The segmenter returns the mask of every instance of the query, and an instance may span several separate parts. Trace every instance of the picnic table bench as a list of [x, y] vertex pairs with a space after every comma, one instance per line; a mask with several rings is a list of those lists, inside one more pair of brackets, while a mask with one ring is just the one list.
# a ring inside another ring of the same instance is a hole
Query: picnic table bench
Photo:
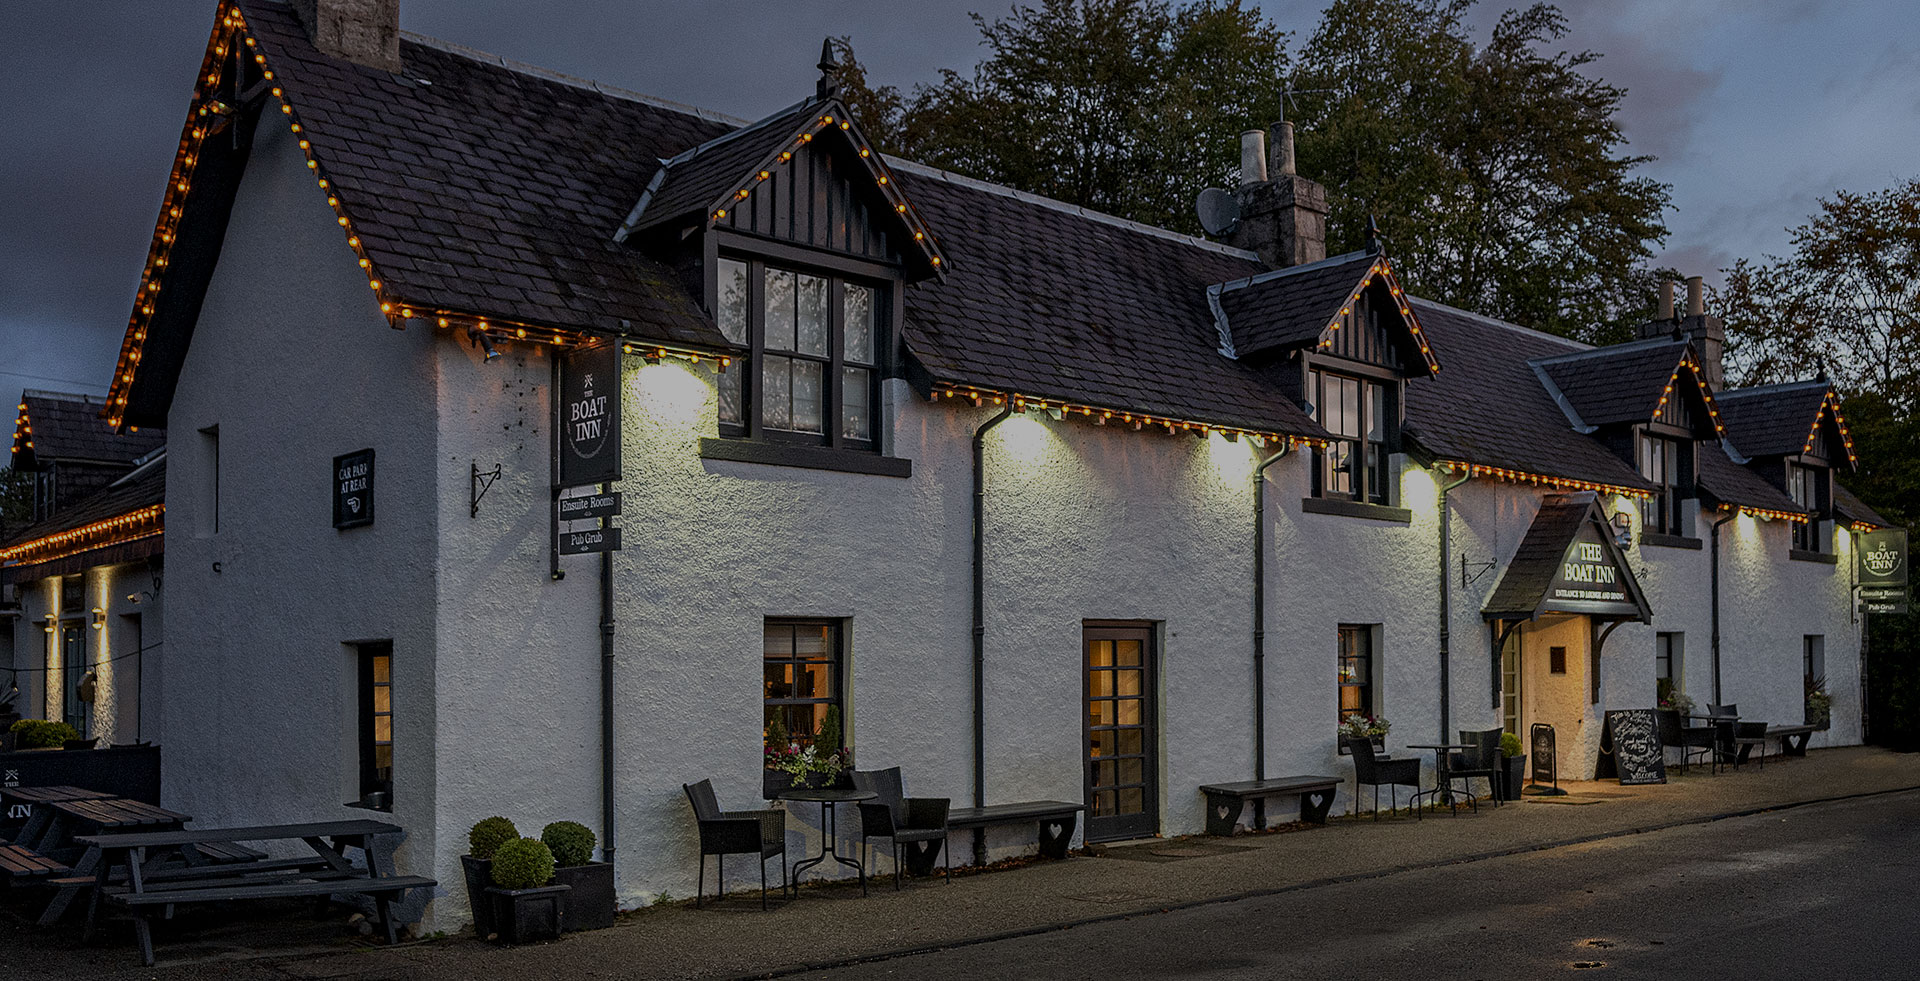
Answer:
[[1804, 757], [1809, 739], [1813, 732], [1818, 731], [1818, 727], [1810, 724], [1800, 725], [1769, 725], [1764, 733], [1768, 737], [1776, 737], [1780, 739], [1781, 755], [1787, 756]]
[[[988, 826], [1032, 821], [1037, 823], [1039, 851], [1042, 856], [1056, 859], [1065, 858], [1068, 846], [1077, 826], [1079, 815], [1085, 808], [1085, 804], [1060, 801], [1030, 801], [982, 806], [951, 808], [948, 813], [949, 830], [973, 829], [978, 833]], [[984, 855], [984, 841], [976, 837], [976, 858]]]
[[47, 806], [53, 802], [103, 798], [115, 796], [109, 793], [67, 785], [48, 786], [22, 786], [0, 787], [0, 802], [7, 803], [9, 815], [15, 807], [25, 807], [28, 811], [23, 824], [11, 834], [13, 841], [26, 844], [37, 843], [43, 837], [52, 818], [52, 809]]
[[[400, 833], [400, 827], [367, 819], [305, 824], [90, 835], [77, 837], [95, 859], [86, 931], [90, 937], [101, 901], [124, 907], [132, 918], [144, 965], [154, 965], [150, 919], [156, 907], [169, 912], [175, 904], [306, 897], [324, 900], [337, 895], [372, 896], [390, 944], [399, 941], [392, 906], [410, 889], [435, 887], [434, 878], [394, 874], [371, 844], [373, 836]], [[282, 859], [260, 859], [228, 865], [193, 865], [187, 855], [245, 842], [265, 843], [301, 841], [311, 849], [311, 855]], [[365, 857], [365, 867], [354, 866], [343, 853], [348, 848], [360, 848]], [[110, 872], [124, 867], [124, 880], [116, 881]]]
[[1301, 820], [1318, 824], [1325, 823], [1337, 789], [1343, 781], [1341, 777], [1303, 775], [1200, 786], [1199, 791], [1207, 797], [1206, 833], [1217, 836], [1232, 836], [1237, 826], [1240, 813], [1248, 800], [1255, 803], [1255, 828], [1265, 828], [1264, 800], [1277, 796], [1298, 795]]

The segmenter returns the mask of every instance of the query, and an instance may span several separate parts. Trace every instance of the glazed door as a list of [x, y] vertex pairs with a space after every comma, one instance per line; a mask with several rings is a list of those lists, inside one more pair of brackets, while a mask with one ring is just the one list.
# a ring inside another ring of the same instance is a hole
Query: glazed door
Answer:
[[1158, 765], [1154, 718], [1155, 664], [1151, 628], [1144, 626], [1089, 626], [1084, 629], [1085, 761], [1086, 840], [1093, 842], [1151, 835], [1158, 831], [1156, 784]]
[[66, 621], [62, 623], [61, 650], [63, 697], [62, 701], [64, 720], [85, 738], [90, 728], [86, 704], [81, 701], [79, 692], [80, 684], [88, 669], [84, 643], [85, 626], [81, 621]]

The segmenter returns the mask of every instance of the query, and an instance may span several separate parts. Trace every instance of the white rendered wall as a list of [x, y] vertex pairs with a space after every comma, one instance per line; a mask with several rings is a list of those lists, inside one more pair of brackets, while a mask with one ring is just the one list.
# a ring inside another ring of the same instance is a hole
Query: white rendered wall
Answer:
[[[435, 463], [435, 364], [431, 329], [389, 330], [328, 206], [285, 128], [261, 126], [171, 407], [167, 503], [166, 635], [172, 652], [163, 686], [165, 802], [206, 826], [361, 818], [369, 813], [342, 805], [359, 798], [357, 666], [350, 642], [393, 641], [396, 794], [393, 820], [409, 832], [398, 863], [412, 872], [430, 855], [435, 809], [435, 555], [440, 496], [466, 494], [462, 486], [442, 486]], [[332, 458], [369, 447], [376, 449], [375, 525], [342, 531], [332, 528]], [[210, 512], [208, 443], [201, 430], [219, 426], [219, 530]]]

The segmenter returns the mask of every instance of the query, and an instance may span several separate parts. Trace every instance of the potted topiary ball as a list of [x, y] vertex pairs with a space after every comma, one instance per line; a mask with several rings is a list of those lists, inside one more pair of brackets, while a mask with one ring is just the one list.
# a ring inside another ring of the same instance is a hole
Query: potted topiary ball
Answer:
[[578, 822], [560, 821], [546, 825], [541, 834], [541, 840], [551, 851], [555, 863], [554, 882], [570, 887], [564, 905], [562, 929], [569, 932], [607, 928], [613, 924], [616, 904], [614, 890], [613, 867], [610, 863], [591, 860], [598, 839], [591, 830]]
[[552, 883], [555, 867], [553, 855], [547, 845], [536, 839], [520, 838], [501, 845], [494, 853], [492, 871], [493, 885], [486, 890], [492, 902], [494, 924], [498, 940], [509, 945], [556, 939], [561, 929], [569, 886]]
[[1510, 732], [1502, 732], [1500, 739], [1500, 747], [1502, 755], [1502, 785], [1500, 789], [1501, 800], [1521, 800], [1521, 790], [1526, 774], [1526, 756], [1523, 745], [1518, 737]]
[[470, 853], [461, 857], [476, 935], [485, 940], [495, 933], [492, 902], [486, 890], [492, 883], [492, 860], [499, 847], [520, 837], [514, 823], [503, 817], [495, 816], [478, 821], [469, 832]]

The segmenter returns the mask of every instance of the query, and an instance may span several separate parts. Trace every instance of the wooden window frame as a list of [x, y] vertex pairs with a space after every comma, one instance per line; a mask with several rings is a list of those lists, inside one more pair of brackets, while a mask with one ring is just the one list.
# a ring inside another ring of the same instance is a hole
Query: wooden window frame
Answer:
[[[1359, 690], [1362, 707], [1350, 710], [1342, 706], [1337, 707], [1338, 720], [1344, 722], [1350, 715], [1358, 714], [1376, 718], [1379, 712], [1378, 699], [1379, 653], [1376, 642], [1377, 624], [1339, 624], [1337, 630], [1337, 687], [1341, 689], [1354, 688]], [[1344, 680], [1347, 662], [1356, 659], [1365, 662], [1366, 674], [1364, 681], [1350, 683]], [[1362, 642], [1362, 651], [1351, 655], [1346, 650], [1346, 637], [1350, 634], [1358, 636]]]
[[[1642, 502], [1641, 508], [1644, 532], [1649, 534], [1681, 536], [1685, 534], [1681, 502], [1691, 496], [1691, 440], [1689, 436], [1677, 435], [1667, 426], [1650, 427], [1638, 433], [1635, 440], [1635, 467], [1642, 477], [1655, 484], [1656, 491]], [[1651, 453], [1654, 447], [1672, 447], [1671, 461], [1662, 457], [1662, 475], [1650, 473]]]
[[[820, 698], [774, 698], [766, 696], [763, 690], [761, 717], [763, 721], [763, 750], [767, 748], [765, 737], [765, 717], [767, 708], [806, 705], [821, 705], [840, 708], [842, 724], [842, 746], [833, 749], [844, 748], [848, 743], [846, 694], [846, 642], [847, 624], [844, 619], [825, 617], [767, 617], [763, 619], [761, 662], [764, 686], [764, 667], [771, 663], [784, 663], [795, 666], [796, 679], [798, 665], [818, 660], [791, 655], [782, 659], [767, 658], [765, 648], [765, 630], [774, 627], [815, 627], [824, 626], [828, 628], [828, 652], [825, 660], [830, 666], [831, 676], [828, 696]], [[794, 734], [789, 726], [790, 739]]]
[[[392, 720], [394, 716], [392, 643], [387, 641], [354, 644], [358, 665], [358, 707], [359, 785], [363, 801], [372, 792], [385, 791], [388, 796], [384, 810], [393, 810], [393, 739]], [[383, 778], [376, 760], [377, 747], [383, 744], [375, 737], [376, 720], [382, 715], [389, 720], [389, 737], [385, 742], [389, 752], [389, 763]], [[388, 690], [388, 710], [383, 713], [376, 710], [374, 690], [382, 687]], [[375, 661], [382, 658], [387, 662], [387, 682], [376, 681]]]
[[1786, 491], [1789, 498], [1810, 513], [1809, 521], [1792, 523], [1790, 548], [1795, 551], [1814, 553], [1827, 553], [1830, 549], [1830, 537], [1820, 534], [1822, 524], [1829, 518], [1831, 497], [1830, 485], [1831, 473], [1827, 467], [1809, 460], [1804, 456], [1797, 460], [1790, 459], [1785, 462]]
[[[824, 256], [809, 256], [792, 249], [771, 249], [759, 242], [748, 248], [732, 243], [714, 253], [709, 284], [710, 307], [718, 320], [722, 262], [744, 262], [747, 270], [747, 353], [727, 370], [739, 373], [740, 422], [720, 422], [717, 429], [721, 437], [878, 454], [882, 450], [886, 421], [881, 395], [883, 381], [892, 374], [894, 323], [897, 315], [898, 277], [881, 264]], [[828, 354], [823, 357], [779, 350], [769, 351], [766, 346], [766, 274], [769, 269], [821, 278], [827, 280]], [[768, 355], [823, 364], [821, 434], [770, 428], [764, 424], [762, 373]], [[845, 357], [844, 289], [849, 283], [874, 290], [871, 362], [852, 362]], [[841, 422], [845, 401], [842, 377], [846, 368], [863, 368], [869, 372], [867, 395], [870, 439], [847, 438]]]
[[[1304, 384], [1315, 422], [1325, 419], [1326, 402], [1324, 394], [1328, 377], [1358, 383], [1362, 420], [1357, 438], [1340, 438], [1336, 442], [1351, 443], [1359, 457], [1352, 470], [1354, 489], [1350, 492], [1329, 491], [1327, 478], [1332, 461], [1327, 452], [1316, 447], [1310, 451], [1311, 467], [1310, 498], [1389, 507], [1397, 505], [1397, 483], [1392, 472], [1392, 457], [1399, 445], [1401, 392], [1399, 377], [1374, 367], [1353, 363], [1314, 360], [1307, 364]], [[1376, 388], [1381, 392], [1382, 440], [1368, 439], [1368, 417], [1375, 411], [1370, 393]], [[1377, 475], [1368, 464], [1367, 456], [1375, 450], [1379, 453]]]

